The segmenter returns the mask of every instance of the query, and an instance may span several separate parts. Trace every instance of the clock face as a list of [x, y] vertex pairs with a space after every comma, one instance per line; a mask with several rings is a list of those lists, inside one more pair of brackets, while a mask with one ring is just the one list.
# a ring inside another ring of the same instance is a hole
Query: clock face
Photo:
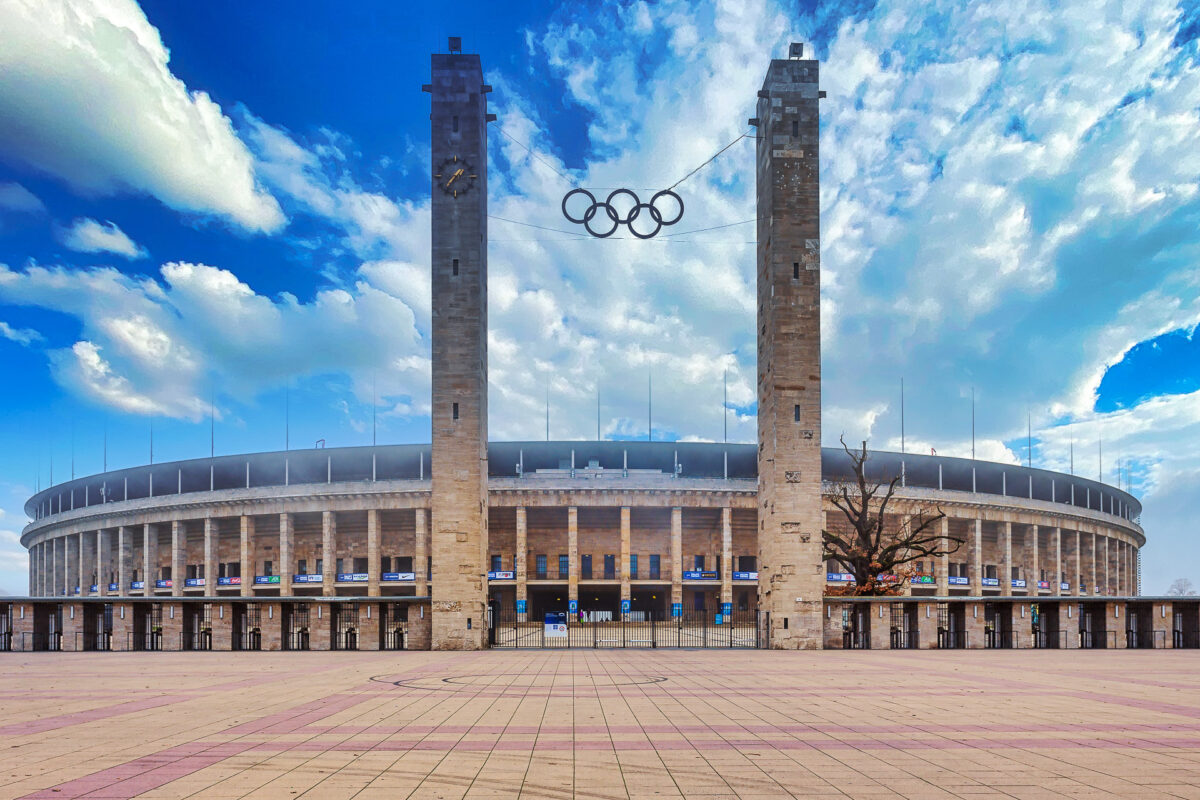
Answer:
[[434, 182], [447, 194], [457, 197], [469, 191], [474, 185], [478, 177], [473, 167], [467, 162], [457, 156], [453, 156], [444, 160], [434, 173]]

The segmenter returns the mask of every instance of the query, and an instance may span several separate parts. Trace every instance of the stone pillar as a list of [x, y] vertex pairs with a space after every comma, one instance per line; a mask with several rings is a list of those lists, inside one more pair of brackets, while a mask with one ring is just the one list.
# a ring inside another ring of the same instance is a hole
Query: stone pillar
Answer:
[[527, 515], [525, 507], [517, 507], [515, 511], [516, 519], [516, 539], [514, 559], [514, 569], [516, 585], [515, 596], [518, 611], [517, 618], [521, 623], [527, 619], [525, 609], [527, 602]]
[[281, 651], [283, 638], [281, 603], [273, 600], [261, 601], [260, 616], [261, 647], [263, 651]]
[[1062, 554], [1061, 527], [1055, 527], [1053, 537], [1055, 573], [1051, 583], [1051, 588], [1053, 596], [1061, 596], [1062, 591], [1061, 589], [1062, 579], [1064, 572]]
[[[140, 607], [129, 602], [123, 603], [114, 603], [113, 613], [112, 648], [116, 651], [128, 651], [132, 643], [131, 636], [134, 629], [134, 616]], [[132, 577], [132, 568], [128, 575]], [[130, 539], [133, 534], [130, 530]]]
[[[163, 602], [162, 607], [162, 651], [177, 651], [182, 650], [182, 637], [185, 608], [181, 602]], [[172, 574], [172, 589], [175, 589], [175, 577], [173, 569]]]
[[1001, 596], [1011, 596], [1012, 592], [1012, 522], [1005, 522], [1002, 526], [1002, 536], [1001, 547], [1002, 563], [998, 582]]
[[130, 595], [130, 582], [132, 578], [133, 565], [132, 552], [132, 531], [127, 526], [119, 526], [118, 531], [118, 594], [124, 598]]
[[1155, 602], [1152, 607], [1152, 626], [1154, 646], [1170, 649], [1174, 647], [1173, 636], [1173, 602]]
[[1082, 593], [1083, 570], [1082, 543], [1082, 538], [1081, 531], [1077, 529], [1074, 532], [1074, 544], [1072, 556], [1072, 560], [1074, 565], [1073, 586], [1073, 595], [1078, 596]]
[[622, 602], [631, 601], [631, 579], [630, 572], [631, 550], [631, 508], [626, 506], [620, 509], [620, 567], [621, 591], [620, 598]]
[[79, 546], [79, 577], [80, 595], [85, 596], [89, 594], [92, 581], [92, 575], [95, 566], [94, 545], [94, 538], [84, 532], [80, 532], [78, 536]]
[[240, 521], [240, 567], [241, 579], [240, 594], [244, 597], [252, 597], [254, 592], [255, 560], [255, 524], [253, 516], [241, 516]]
[[295, 567], [294, 544], [294, 532], [292, 514], [285, 512], [280, 514], [279, 527], [280, 591], [281, 596], [292, 596], [292, 583]]
[[578, 543], [577, 508], [571, 505], [568, 509], [568, 561], [569, 565], [568, 582], [568, 597], [570, 601], [578, 601], [579, 564]]
[[671, 601], [673, 610], [675, 604], [682, 604], [682, 573], [683, 569], [682, 542], [682, 507], [673, 507], [671, 514], [671, 549], [672, 571]]
[[179, 520], [172, 520], [172, 556], [171, 560], [172, 588], [171, 592], [172, 596], [179, 597], [183, 595], [185, 583], [187, 548], [187, 536], [185, 524]]
[[428, 535], [427, 530], [427, 510], [423, 508], [416, 508], [415, 513], [414, 575], [414, 592], [416, 596], [426, 596], [428, 592], [428, 582], [429, 572], [427, 563], [428, 559], [426, 544]]
[[367, 595], [373, 597], [377, 597], [381, 595], [380, 584], [381, 559], [380, 550], [380, 531], [381, 523], [380, 512], [376, 509], [369, 509], [367, 513], [367, 560], [368, 574]]
[[722, 510], [721, 522], [722, 526], [721, 586], [721, 594], [720, 599], [723, 610], [726, 604], [732, 604], [732, 509], [725, 506]]
[[64, 557], [63, 561], [64, 567], [63, 579], [64, 583], [64, 594], [68, 596], [72, 595], [78, 582], [78, 545], [76, 537], [72, 536], [60, 536], [62, 542]]
[[[336, 595], [336, 512], [326, 511], [322, 515], [322, 558], [323, 562], [322, 577], [322, 593], [326, 596]], [[324, 649], [329, 649], [329, 643], [326, 642]], [[326, 629], [328, 629], [328, 619], [326, 619]]]
[[83, 606], [79, 602], [63, 603], [62, 614], [62, 634], [61, 647], [64, 652], [82, 651], [84, 644], [82, 640], [83, 622]]
[[978, 518], [974, 519], [973, 543], [971, 557], [971, 595], [976, 596], [982, 596], [982, 579], [983, 575], [982, 564], [982, 520]]
[[97, 583], [99, 594], [103, 596], [109, 596], [109, 581], [110, 565], [112, 560], [111, 545], [111, 535], [102, 529], [97, 529], [96, 534], [97, 572]]
[[331, 649], [333, 632], [332, 625], [333, 615], [331, 605], [327, 603], [313, 603], [310, 613], [310, 649], [316, 651], [327, 651]]
[[944, 517], [941, 521], [941, 548], [944, 554], [939, 557], [936, 572], [936, 594], [946, 596], [949, 592], [949, 552], [949, 517]]
[[218, 589], [218, 565], [219, 543], [219, 531], [217, 521], [211, 517], [205, 517], [204, 522], [204, 560], [205, 568], [204, 584], [206, 596], [216, 596]]
[[870, 636], [870, 647], [874, 650], [885, 650], [890, 648], [890, 603], [885, 601], [877, 601], [870, 603], [868, 612]]
[[1096, 589], [1098, 584], [1099, 572], [1097, 566], [1097, 535], [1095, 531], [1091, 532], [1091, 575], [1088, 582], [1092, 595], [1097, 595]]
[[1121, 558], [1123, 543], [1118, 539], [1114, 539], [1113, 558], [1115, 572], [1114, 579], [1117, 594], [1122, 597], [1125, 594], [1122, 582]]
[[380, 603], [362, 603], [358, 620], [359, 624], [358, 633], [358, 649], [365, 651], [376, 651], [380, 649]]
[[152, 524], [143, 524], [143, 543], [142, 562], [143, 596], [153, 596], [157, 577], [157, 531]]
[[919, 602], [917, 615], [918, 649], [937, 649], [937, 602]]
[[1013, 640], [1013, 648], [1023, 649], [1032, 647], [1032, 611], [1028, 602], [1017, 601], [1011, 604]]
[[1110, 551], [1109, 544], [1110, 538], [1106, 535], [1101, 537], [1104, 545], [1103, 550], [1103, 582], [1104, 589], [1103, 593], [1106, 597], [1113, 593], [1110, 572]]
[[1032, 543], [1032, 556], [1031, 561], [1032, 565], [1031, 574], [1026, 576], [1027, 595], [1037, 597], [1039, 593], [1038, 580], [1039, 582], [1041, 574], [1040, 565], [1040, 530], [1037, 524], [1029, 526], [1029, 537]]
[[[232, 650], [233, 607], [229, 602], [214, 602], [212, 608], [212, 646], [214, 651], [228, 651]], [[206, 573], [206, 586], [212, 587], [207, 583], [210, 579]], [[215, 584], [216, 576], [214, 575], [211, 579]]]
[[1105, 613], [1107, 618], [1106, 627], [1109, 632], [1109, 643], [1113, 644], [1114, 649], [1126, 649], [1127, 643], [1125, 631], [1128, 623], [1126, 617], [1128, 609], [1124, 602], [1106, 602], [1105, 607]]
[[971, 649], [983, 649], [985, 645], [984, 628], [985, 623], [983, 603], [977, 602], [966, 603], [965, 614], [966, 648]]

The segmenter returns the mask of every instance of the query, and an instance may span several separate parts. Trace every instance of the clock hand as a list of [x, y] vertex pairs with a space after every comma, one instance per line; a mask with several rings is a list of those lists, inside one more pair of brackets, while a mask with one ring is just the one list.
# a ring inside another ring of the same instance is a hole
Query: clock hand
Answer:
[[452, 176], [448, 182], [447, 182], [446, 186], [450, 186], [455, 180], [462, 176], [464, 172], [464, 168], [459, 168]]

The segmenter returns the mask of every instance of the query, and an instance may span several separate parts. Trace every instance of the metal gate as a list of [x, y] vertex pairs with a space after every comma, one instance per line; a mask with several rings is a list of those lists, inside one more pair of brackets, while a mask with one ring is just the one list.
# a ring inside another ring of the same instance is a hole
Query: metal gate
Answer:
[[0, 609], [0, 652], [8, 652], [12, 650], [12, 608], [11, 604], [4, 604]]
[[142, 649], [146, 651], [157, 651], [162, 650], [162, 636], [163, 632], [162, 613], [162, 603], [155, 602], [149, 604], [144, 613], [145, 617], [144, 629], [142, 640]]
[[531, 615], [517, 614], [513, 605], [491, 607], [489, 639], [496, 648], [760, 648], [766, 646], [768, 613], [749, 611], [726, 614], [695, 611], [664, 618], [645, 612], [608, 615], [599, 613], [572, 615], [565, 612], [546, 612], [539, 620]]
[[196, 607], [189, 608], [186, 613], [190, 614], [190, 631], [185, 637], [185, 648], [195, 651], [212, 651], [212, 603], [203, 603]]
[[234, 642], [236, 649], [243, 651], [260, 651], [262, 647], [261, 618], [261, 606], [257, 603], [249, 602], [235, 608], [236, 620], [239, 624], [239, 635], [235, 637]]
[[381, 650], [401, 650], [406, 649], [406, 633], [408, 618], [408, 605], [403, 603], [382, 603], [380, 607], [381, 643]]
[[310, 604], [306, 603], [289, 604], [290, 611], [287, 621], [289, 626], [284, 642], [286, 649], [295, 651], [310, 650]]
[[842, 603], [843, 649], [870, 649], [871, 644], [869, 627], [870, 621], [870, 606], [862, 603]]
[[334, 633], [332, 644], [332, 650], [359, 650], [358, 642], [359, 632], [359, 616], [360, 606], [358, 602], [332, 604]]
[[952, 607], [950, 603], [942, 602], [937, 604], [937, 648], [942, 649], [965, 649], [967, 645], [967, 635], [965, 623], [965, 607], [961, 604], [956, 604]]
[[918, 648], [917, 635], [917, 627], [909, 611], [908, 604], [901, 602], [892, 602], [891, 607], [890, 622], [890, 645], [892, 649], [914, 649]]

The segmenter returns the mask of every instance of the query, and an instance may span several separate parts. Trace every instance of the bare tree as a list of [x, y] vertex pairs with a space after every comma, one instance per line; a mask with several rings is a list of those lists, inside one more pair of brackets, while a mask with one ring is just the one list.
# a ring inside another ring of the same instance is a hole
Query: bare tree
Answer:
[[824, 559], [838, 564], [854, 577], [855, 584], [847, 592], [858, 595], [889, 595], [899, 593], [910, 571], [903, 566], [919, 559], [935, 558], [954, 553], [965, 543], [964, 539], [952, 536], [943, 537], [935, 525], [946, 516], [938, 506], [932, 504], [919, 506], [898, 525], [887, 523], [887, 515], [900, 481], [899, 474], [883, 482], [870, 479], [865, 475], [869, 454], [865, 440], [860, 451], [851, 450], [842, 438], [842, 446], [851, 461], [853, 478], [829, 482], [823, 492], [850, 524], [846, 534], [823, 530]]
[[1167, 596], [1182, 597], [1188, 597], [1198, 595], [1191, 581], [1185, 578], [1178, 578], [1171, 584], [1166, 593]]

